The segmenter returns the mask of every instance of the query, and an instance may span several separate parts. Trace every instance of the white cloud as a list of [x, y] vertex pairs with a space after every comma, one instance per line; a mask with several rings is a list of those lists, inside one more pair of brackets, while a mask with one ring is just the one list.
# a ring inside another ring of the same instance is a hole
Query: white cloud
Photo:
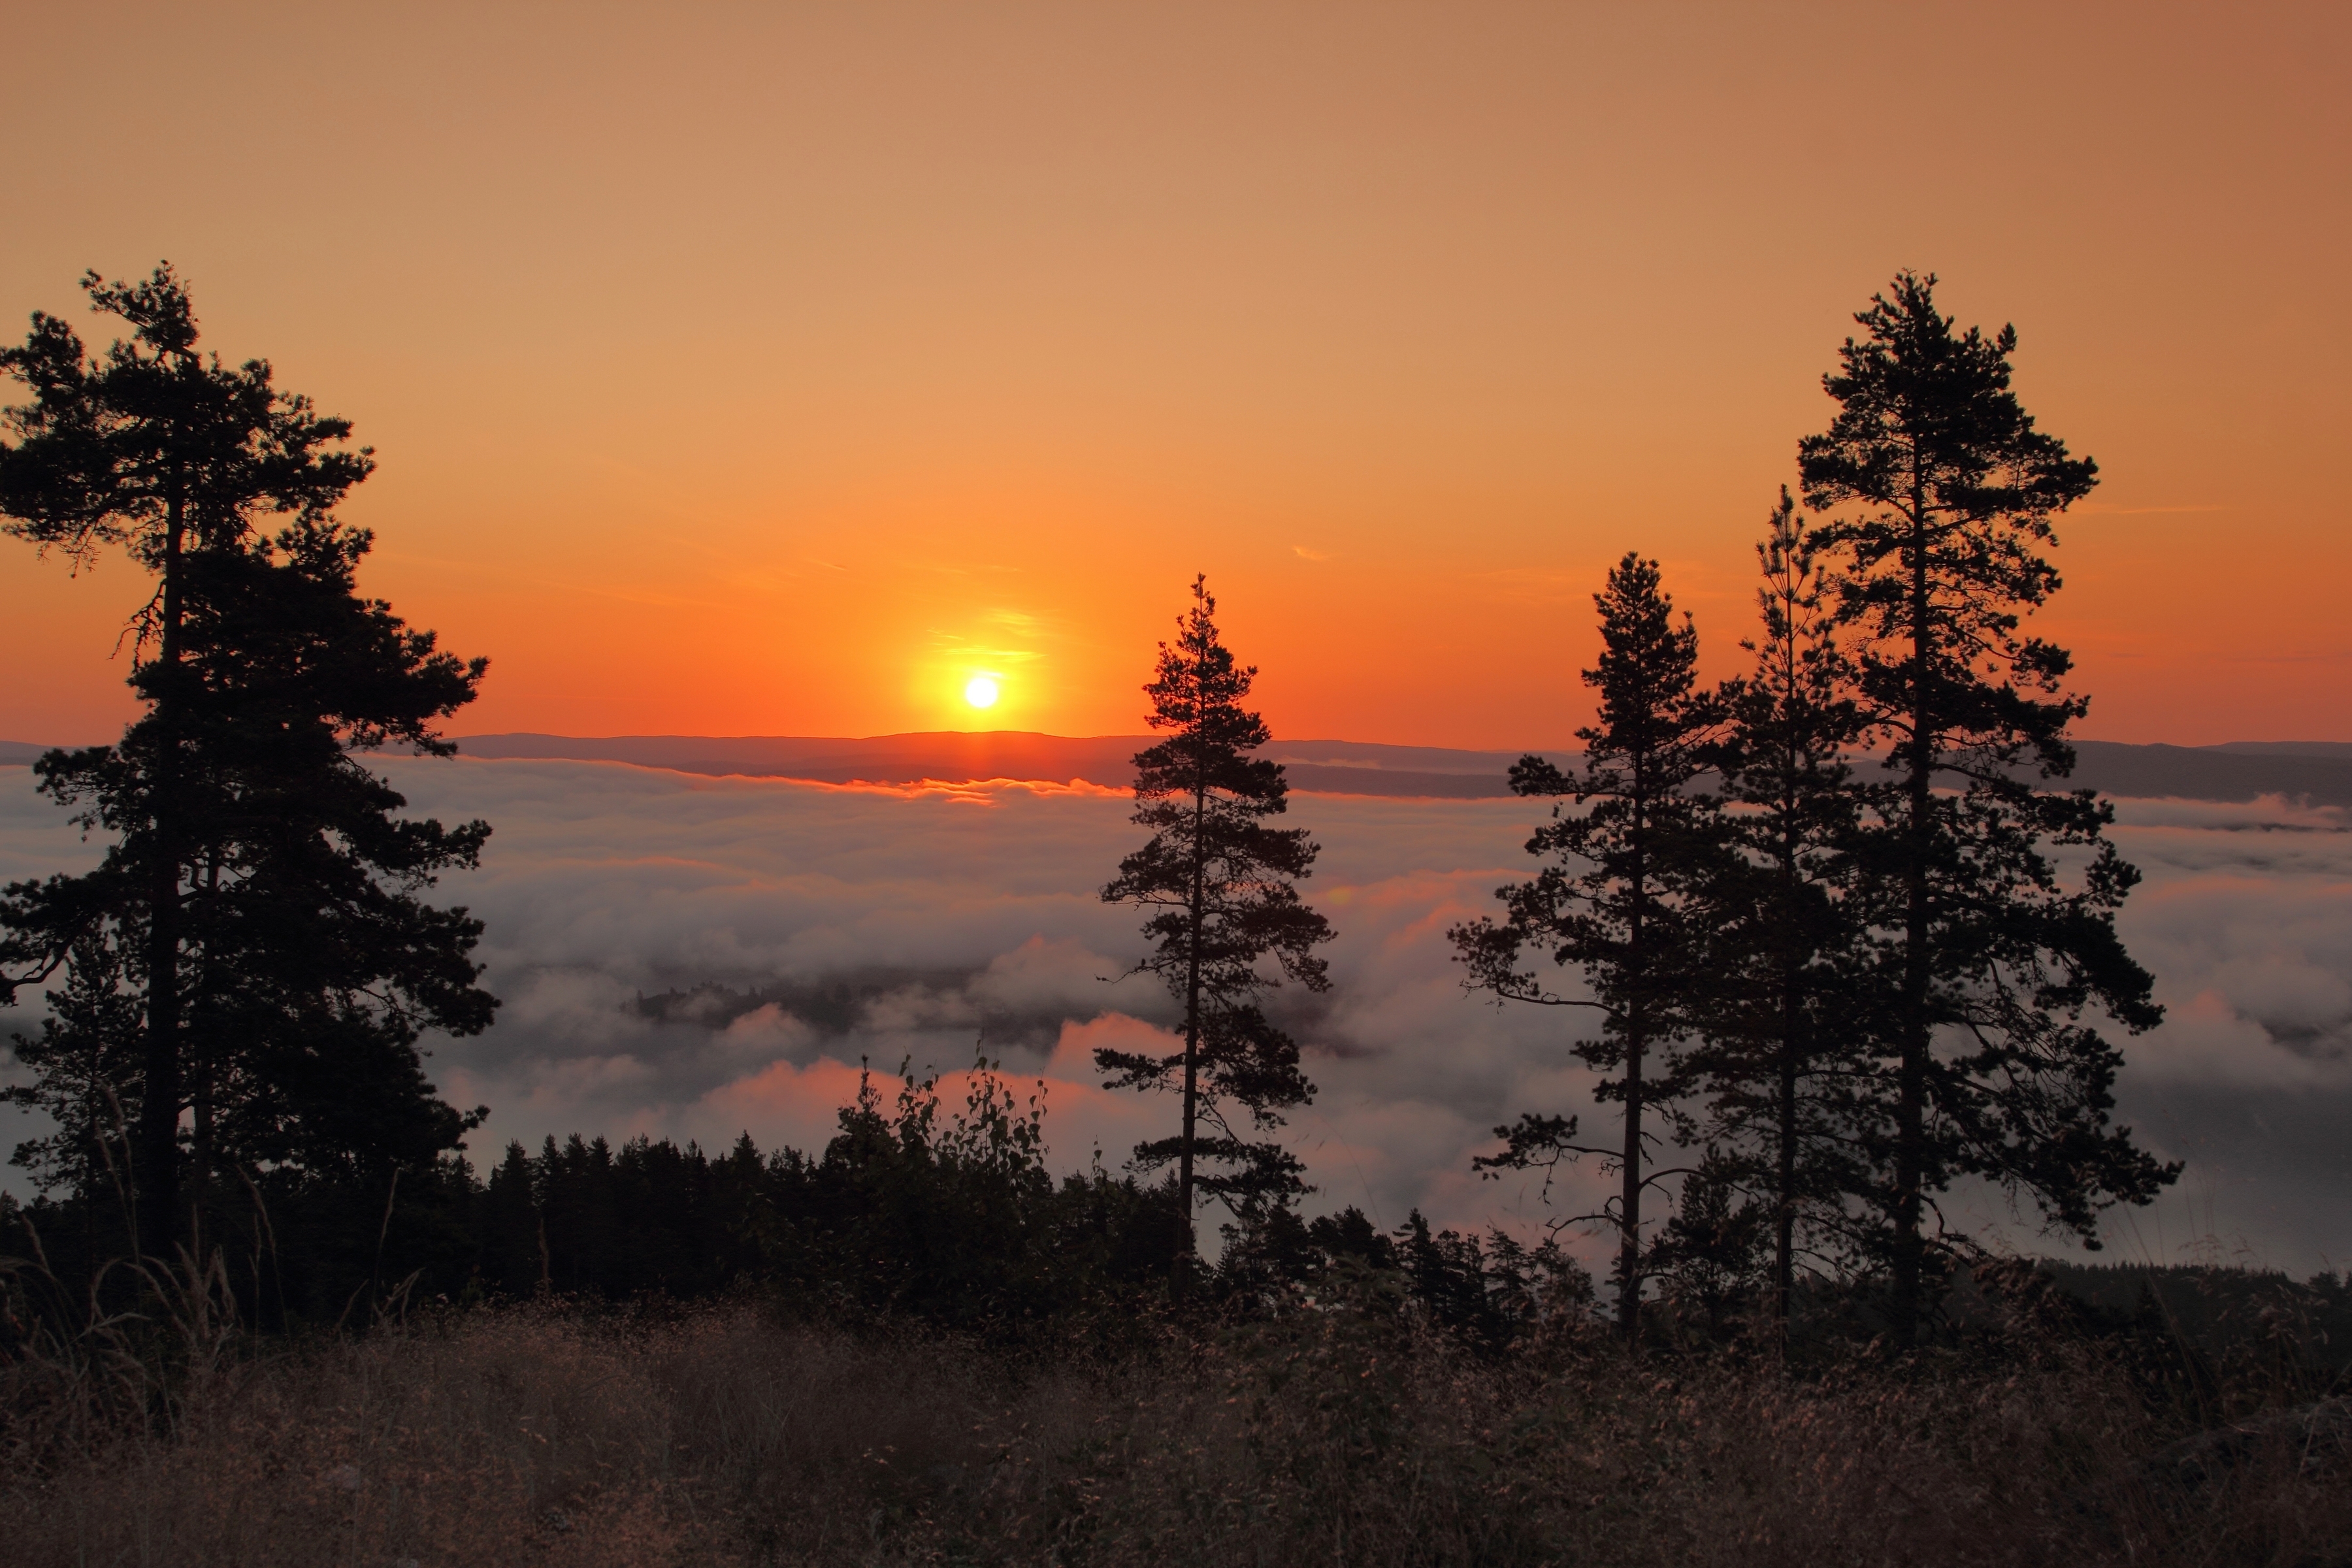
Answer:
[[[478, 1039], [437, 1042], [432, 1068], [452, 1100], [494, 1108], [475, 1152], [572, 1131], [822, 1146], [865, 1058], [879, 1068], [958, 1069], [981, 1047], [1020, 1079], [1045, 1079], [1053, 1161], [1073, 1169], [1101, 1146], [1109, 1163], [1173, 1124], [1171, 1101], [1102, 1090], [1090, 1063], [1096, 1047], [1170, 1048], [1171, 1003], [1149, 977], [1122, 977], [1142, 949], [1135, 912], [1101, 904], [1096, 892], [1137, 838], [1125, 795], [1092, 788], [1013, 784], [891, 789], [693, 776], [595, 763], [391, 760], [383, 764], [418, 812], [495, 825], [483, 868], [440, 889], [487, 920], [488, 983], [505, 1001], [497, 1026]], [[2352, 1086], [2352, 837], [2330, 810], [2168, 801], [2123, 803], [2117, 843], [2147, 874], [2120, 925], [2172, 1013], [2159, 1031], [2130, 1041], [2120, 1112], [2161, 1150], [2185, 1159], [2209, 1220], [2298, 1268], [2352, 1252], [2342, 1198]], [[1360, 1203], [1391, 1226], [1417, 1205], [1441, 1224], [1540, 1219], [1531, 1184], [1478, 1182], [1467, 1168], [1497, 1123], [1527, 1109], [1580, 1112], [1594, 1130], [1611, 1123], [1564, 1049], [1587, 1020], [1580, 1009], [1496, 1008], [1463, 993], [1444, 931], [1492, 907], [1492, 889], [1528, 872], [1528, 803], [1299, 795], [1290, 815], [1324, 846], [1306, 895], [1337, 927], [1328, 997], [1283, 992], [1279, 1013], [1304, 1042], [1318, 1098], [1293, 1119], [1292, 1138], [1328, 1204]], [[26, 769], [0, 769], [0, 876], [75, 869], [95, 855], [30, 788]], [[1583, 1172], [1563, 1202], [1585, 1207], [1601, 1182]]]

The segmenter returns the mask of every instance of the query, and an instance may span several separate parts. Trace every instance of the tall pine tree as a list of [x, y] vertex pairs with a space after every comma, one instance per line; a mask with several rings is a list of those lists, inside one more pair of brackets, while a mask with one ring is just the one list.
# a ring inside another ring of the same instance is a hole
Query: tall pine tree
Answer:
[[[354, 586], [370, 536], [332, 521], [332, 484], [314, 485], [274, 539], [254, 527], [278, 492], [215, 475], [182, 509], [200, 548], [126, 537], [164, 552], [152, 656], [138, 660], [131, 682], [148, 709], [117, 746], [47, 753], [36, 766], [42, 789], [112, 842], [92, 873], [11, 886], [0, 900], [0, 952], [14, 979], [67, 969], [51, 1023], [24, 1051], [40, 1104], [135, 1108], [139, 1135], [133, 1155], [142, 1252], [164, 1257], [180, 1238], [201, 1245], [200, 1214], [215, 1184], [257, 1181], [289, 1198], [331, 1191], [380, 1215], [402, 1172], [423, 1175], [469, 1124], [425, 1081], [416, 1044], [426, 1027], [467, 1034], [486, 1026], [496, 1003], [476, 986], [478, 921], [423, 900], [441, 870], [473, 865], [488, 828], [394, 817], [404, 801], [357, 755], [388, 744], [447, 755], [436, 721], [472, 700], [485, 664], [457, 660]], [[57, 434], [63, 396], [17, 421], [28, 434], [0, 471], [24, 480], [26, 467], [91, 456]], [[161, 270], [138, 309], [194, 340], [184, 291]], [[84, 533], [23, 525], [37, 539], [83, 551], [130, 528], [100, 510]], [[263, 416], [278, 407], [261, 365], [228, 374], [213, 365], [191, 374], [227, 376]], [[60, 479], [29, 492], [60, 509], [72, 489]], [[91, 1140], [88, 1111], [61, 1121], [61, 1135]], [[87, 482], [96, 505], [146, 514]], [[133, 1000], [140, 1018], [136, 1052], [121, 1037]], [[144, 350], [117, 348], [113, 363], [145, 367]], [[89, 1063], [104, 1068], [103, 1094], [88, 1093]], [[193, 1111], [191, 1146], [181, 1149], [181, 1121]], [[149, 509], [169, 524], [169, 497]]]
[[[1696, 687], [1697, 635], [1686, 614], [1677, 624], [1656, 563], [1628, 552], [1597, 596], [1603, 646], [1598, 666], [1582, 676], [1601, 695], [1598, 722], [1577, 732], [1588, 748], [1580, 770], [1570, 776], [1539, 755], [1524, 756], [1509, 773], [1514, 792], [1531, 797], [1571, 797], [1580, 811], [1557, 805], [1526, 847], [1549, 861], [1534, 879], [1498, 889], [1506, 919], [1483, 918], [1449, 931], [1474, 984], [1503, 999], [1597, 1009], [1600, 1036], [1575, 1043], [1574, 1055], [1604, 1075], [1596, 1096], [1622, 1106], [1621, 1140], [1614, 1150], [1579, 1145], [1572, 1118], [1530, 1112], [1499, 1132], [1507, 1149], [1482, 1167], [1526, 1167], [1586, 1152], [1614, 1162], [1620, 1188], [1600, 1216], [1618, 1231], [1617, 1307], [1619, 1328], [1630, 1345], [1639, 1342], [1639, 1305], [1644, 1279], [1643, 1198], [1663, 1173], [1654, 1169], [1649, 1148], [1689, 1084], [1676, 1049], [1688, 1023], [1685, 1003], [1694, 978], [1693, 900], [1719, 858], [1710, 802], [1688, 787], [1708, 766], [1715, 706]], [[1580, 970], [1591, 998], [1561, 994], [1528, 962], [1529, 948], [1554, 964]]]
[[1160, 643], [1148, 724], [1167, 737], [1136, 755], [1135, 821], [1153, 837], [1126, 858], [1101, 898], [1152, 910], [1142, 928], [1154, 945], [1136, 969], [1158, 976], [1182, 1008], [1183, 1047], [1167, 1056], [1102, 1050], [1097, 1059], [1114, 1087], [1176, 1092], [1182, 1105], [1178, 1134], [1138, 1146], [1136, 1163], [1146, 1169], [1175, 1165], [1181, 1210], [1189, 1226], [1196, 1191], [1218, 1197], [1240, 1214], [1305, 1191], [1299, 1162], [1262, 1135], [1281, 1124], [1281, 1111], [1312, 1098], [1295, 1041], [1265, 1017], [1258, 999], [1284, 975], [1316, 992], [1328, 989], [1325, 963], [1313, 951], [1333, 936], [1326, 919], [1301, 901], [1294, 883], [1309, 876], [1318, 849], [1305, 831], [1267, 826], [1288, 808], [1283, 766], [1251, 754], [1271, 739], [1262, 717], [1242, 707], [1257, 670], [1238, 665], [1214, 626], [1215, 602], [1200, 575], [1173, 643]]
[[1727, 683], [1720, 695], [1728, 727], [1721, 756], [1724, 834], [1739, 853], [1726, 858], [1704, 894], [1706, 960], [1693, 994], [1704, 1041], [1689, 1065], [1706, 1080], [1708, 1141], [1725, 1150], [1717, 1164], [1727, 1182], [1763, 1195], [1771, 1232], [1771, 1302], [1776, 1321], [1787, 1323], [1801, 1229], [1832, 1230], [1856, 1176], [1848, 1150], [1858, 1020], [1850, 1005], [1856, 939], [1847, 891], [1856, 812], [1849, 753], [1862, 725], [1835, 621], [1837, 604], [1815, 530], [1784, 490], [1758, 547], [1761, 636], [1741, 642], [1755, 659], [1749, 674]]
[[2058, 587], [2053, 520], [2095, 486], [2096, 467], [2035, 426], [2010, 388], [2015, 331], [1957, 332], [1934, 302], [1935, 278], [1903, 274], [1862, 313], [1824, 386], [1839, 408], [1828, 431], [1800, 442], [1800, 471], [1808, 505], [1839, 513], [1820, 535], [1843, 572], [1841, 616], [1858, 630], [1853, 689], [1885, 766], [1862, 788], [1866, 815], [1856, 881], [1880, 951], [1875, 990], [1885, 1068], [1874, 1119], [1860, 1131], [1882, 1173], [1874, 1194], [1898, 1339], [1915, 1337], [1932, 1260], [1925, 1217], [1934, 1194], [1969, 1174], [2032, 1196], [2051, 1224], [2095, 1245], [2096, 1213], [2112, 1203], [2148, 1201], [2173, 1174], [2109, 1121], [2119, 1051], [2084, 1018], [2095, 1008], [2135, 1033], [2160, 1021], [2148, 974], [2127, 956], [2113, 915], [2138, 877], [2104, 837], [2113, 811], [2092, 792], [2043, 788], [2074, 767], [2065, 731], [2088, 704], [2064, 689], [2070, 656], [2021, 626]]
[[[176, 809], [181, 752], [189, 721], [183, 662], [188, 560], [202, 553], [241, 551], [268, 515], [320, 518], [373, 468], [370, 452], [343, 449], [349, 422], [318, 414], [307, 398], [276, 390], [268, 363], [253, 359], [234, 369], [199, 352], [197, 325], [186, 290], [167, 263], [141, 283], [108, 283], [93, 271], [82, 280], [93, 309], [130, 324], [133, 335], [94, 358], [65, 320], [37, 311], [25, 344], [0, 351], [0, 369], [30, 389], [31, 400], [0, 413], [0, 513], [7, 531], [64, 556], [79, 569], [118, 544], [157, 577], [156, 594], [134, 623], [151, 713], [152, 808], [119, 874], [134, 884], [142, 936], [143, 1094], [131, 1148], [145, 1252], [168, 1257], [179, 1209], [182, 913], [195, 864]], [[61, 948], [12, 972], [39, 975], [63, 956]]]

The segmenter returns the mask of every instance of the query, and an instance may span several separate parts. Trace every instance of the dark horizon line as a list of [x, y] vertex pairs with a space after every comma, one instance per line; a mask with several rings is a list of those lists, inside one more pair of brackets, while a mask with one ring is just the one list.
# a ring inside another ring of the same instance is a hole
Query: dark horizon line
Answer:
[[[902, 785], [1000, 779], [1126, 788], [1133, 783], [1132, 756], [1153, 739], [1148, 735], [1067, 737], [1030, 731], [931, 731], [865, 737], [636, 735], [584, 737], [518, 731], [456, 737], [462, 754], [484, 761], [565, 761], [636, 766], [704, 776], [766, 778], [825, 784]], [[2075, 742], [2077, 766], [2061, 788], [2088, 788], [2115, 798], [2176, 798], [2237, 804], [2269, 795], [2324, 806], [2352, 807], [2352, 742], [2237, 742], [2199, 746], [2085, 740]], [[1284, 765], [1291, 789], [1305, 794], [1459, 801], [1513, 798], [1508, 768], [1526, 752], [1328, 740], [1276, 741], [1261, 753]], [[0, 765], [27, 765], [47, 748], [0, 741]], [[1538, 753], [1568, 765], [1578, 750], [1563, 748]]]
[[[486, 760], [562, 759], [613, 762], [706, 775], [799, 778], [814, 783], [898, 784], [997, 778], [1087, 783], [1119, 789], [1133, 784], [1132, 758], [1150, 736], [1057, 737], [1045, 732], [944, 731], [872, 737], [566, 737], [516, 732], [460, 738], [461, 747]], [[2269, 794], [2327, 805], [2352, 806], [2352, 742], [2226, 742], [2208, 747], [2085, 741], [2076, 743], [2077, 765], [2064, 787], [2094, 789], [2114, 797], [2247, 802]], [[1284, 765], [1291, 788], [1305, 793], [1456, 800], [1511, 798], [1507, 773], [1522, 752], [1325, 740], [1276, 741], [1260, 753]], [[1579, 753], [1557, 749], [1546, 754], [1563, 765]]]

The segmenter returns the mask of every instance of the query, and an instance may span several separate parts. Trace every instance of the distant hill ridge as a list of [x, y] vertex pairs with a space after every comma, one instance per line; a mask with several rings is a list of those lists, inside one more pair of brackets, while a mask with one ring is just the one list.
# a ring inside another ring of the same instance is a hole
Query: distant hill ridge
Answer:
[[[857, 738], [624, 736], [592, 740], [536, 734], [505, 734], [461, 738], [461, 752], [478, 757], [617, 761], [698, 773], [792, 777], [824, 782], [896, 784], [1003, 778], [1087, 783], [1121, 789], [1133, 784], [1132, 755], [1153, 742], [1150, 736], [1064, 737], [1027, 731], [937, 731]], [[1398, 746], [1337, 741], [1276, 742], [1265, 754], [1284, 763], [1294, 789], [1406, 797], [1480, 798], [1508, 795], [1507, 771], [1520, 753]]]
[[[1024, 731], [943, 731], [858, 738], [638, 736], [585, 739], [531, 734], [476, 735], [460, 741], [464, 753], [485, 758], [559, 758], [623, 762], [700, 773], [797, 777], [826, 782], [912, 783], [1007, 777], [1126, 787], [1132, 783], [1131, 758], [1150, 736], [1064, 737]], [[2318, 805], [2352, 805], [2352, 742], [2242, 742], [2194, 747], [2077, 742], [2078, 766], [2072, 784], [2116, 795], [2247, 802], [2268, 793], [2306, 798]], [[1509, 796], [1507, 772], [1522, 752], [1401, 746], [1334, 740], [1276, 740], [1265, 754], [1284, 763], [1292, 787], [1307, 791], [1402, 797], [1475, 799]], [[1548, 753], [1563, 765], [1573, 763], [1573, 752]]]
[[[460, 737], [462, 753], [479, 758], [615, 762], [696, 773], [886, 784], [1003, 778], [1086, 782], [1120, 789], [1132, 784], [1131, 758], [1150, 736], [1064, 737], [1028, 731], [935, 731], [858, 738], [824, 737], [566, 736], [511, 733]], [[2352, 805], [2352, 742], [2242, 742], [2196, 747], [2085, 741], [2076, 742], [2079, 763], [2071, 784], [2116, 795], [2242, 802], [2273, 794], [2328, 805]], [[1495, 799], [1509, 795], [1507, 770], [1523, 752], [1403, 746], [1331, 740], [1276, 741], [1265, 754], [1285, 763], [1291, 786], [1305, 791], [1410, 798]], [[29, 763], [46, 748], [29, 743], [0, 741], [0, 765]], [[1563, 766], [1573, 763], [1574, 752], [1549, 752]]]

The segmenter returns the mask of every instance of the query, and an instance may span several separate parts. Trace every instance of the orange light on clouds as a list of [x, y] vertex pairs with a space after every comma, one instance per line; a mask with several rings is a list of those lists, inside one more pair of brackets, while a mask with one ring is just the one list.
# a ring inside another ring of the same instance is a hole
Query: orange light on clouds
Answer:
[[[1751, 547], [1801, 437], [1829, 417], [1819, 380], [1869, 294], [1901, 267], [1937, 270], [1962, 322], [2020, 327], [2019, 390], [2042, 426], [2101, 463], [2103, 487], [2060, 527], [2065, 587], [2035, 629], [2074, 650], [2093, 737], [2182, 742], [2352, 736], [2352, 533], [2343, 431], [2352, 426], [2352, 294], [2314, 284], [2313, 260], [2352, 251], [2352, 12], [2344, 7], [1797, 7], [1081, 5], [343, 12], [134, 6], [105, 45], [110, 76], [205, 86], [88, 105], [85, 71], [44, 69], [15, 84], [20, 121], [74, 129], [0, 169], [9, 211], [40, 213], [0, 250], [0, 331], [37, 308], [82, 316], [74, 279], [178, 263], [221, 353], [270, 356], [283, 384], [353, 419], [383, 465], [346, 510], [379, 535], [365, 585], [492, 671], [461, 731], [845, 734], [950, 727], [1136, 733], [1154, 647], [1204, 570], [1276, 733], [1486, 747], [1559, 744], [1587, 717], [1592, 589], [1627, 547], [1657, 556], [1699, 626], [1707, 673], [1730, 674], [1752, 622]], [[113, 636], [146, 586], [120, 559], [78, 579], [0, 541], [0, 738], [103, 739], [129, 710]], [[11, 16], [22, 58], [95, 62], [78, 14]], [[253, 181], [250, 154], [294, 128], [330, 156], [313, 178]]]

